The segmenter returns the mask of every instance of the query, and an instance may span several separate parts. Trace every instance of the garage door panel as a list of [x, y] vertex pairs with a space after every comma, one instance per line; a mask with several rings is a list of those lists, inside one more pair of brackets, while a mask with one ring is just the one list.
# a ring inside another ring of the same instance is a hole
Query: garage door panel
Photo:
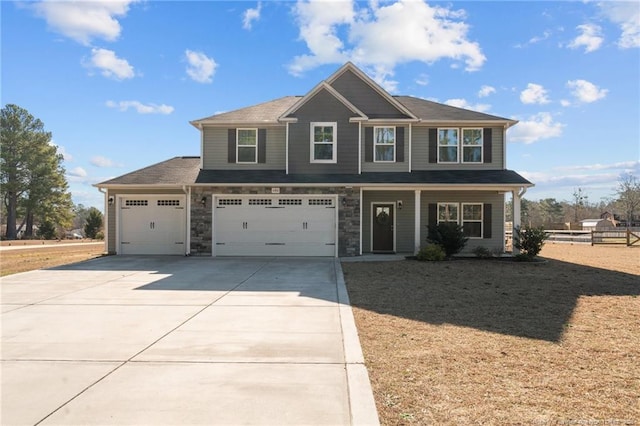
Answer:
[[336, 212], [333, 198], [323, 198], [321, 203], [311, 204], [312, 198], [289, 197], [283, 198], [250, 197], [239, 200], [219, 199], [214, 214], [214, 227], [215, 255], [222, 256], [229, 255], [240, 256], [244, 255], [257, 256], [335, 256], [335, 240]]

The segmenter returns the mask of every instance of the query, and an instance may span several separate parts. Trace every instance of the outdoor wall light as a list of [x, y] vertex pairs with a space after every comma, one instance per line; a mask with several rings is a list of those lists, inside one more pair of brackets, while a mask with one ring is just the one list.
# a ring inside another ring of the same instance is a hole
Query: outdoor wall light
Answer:
[[206, 202], [207, 200], [206, 196], [203, 196], [200, 201], [203, 207], [206, 206]]
[[342, 201], [342, 205], [344, 208], [347, 204], [347, 200], [346, 197], [343, 197]]
[[109, 196], [108, 199], [108, 205], [110, 206], [114, 204], [114, 198], [113, 196]]
[[403, 207], [403, 202], [402, 200], [398, 200], [397, 202], [397, 206], [400, 211]]

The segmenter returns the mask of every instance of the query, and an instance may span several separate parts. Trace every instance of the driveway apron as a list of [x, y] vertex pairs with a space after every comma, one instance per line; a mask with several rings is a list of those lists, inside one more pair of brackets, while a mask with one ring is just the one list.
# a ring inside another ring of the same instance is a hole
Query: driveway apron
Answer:
[[68, 266], [7, 276], [1, 279], [2, 325], [1, 406], [0, 423], [8, 425], [48, 425], [163, 424], [340, 425], [379, 424], [339, 261], [327, 258], [201, 258], [112, 256]]

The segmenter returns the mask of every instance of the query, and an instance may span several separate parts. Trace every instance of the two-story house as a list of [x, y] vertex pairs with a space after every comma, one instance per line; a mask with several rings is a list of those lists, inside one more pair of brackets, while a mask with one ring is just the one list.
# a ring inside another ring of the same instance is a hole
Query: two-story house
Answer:
[[200, 131], [201, 157], [177, 157], [95, 185], [105, 194], [107, 251], [119, 254], [202, 254], [216, 256], [354, 256], [366, 253], [413, 253], [426, 243], [427, 225], [444, 221], [459, 222], [468, 238], [467, 251], [481, 245], [490, 249], [504, 249], [505, 193], [513, 193], [515, 225], [519, 223], [520, 196], [533, 184], [506, 167], [506, 132], [516, 121], [407, 96], [391, 95], [350, 62], [303, 96], [289, 96], [190, 122]]

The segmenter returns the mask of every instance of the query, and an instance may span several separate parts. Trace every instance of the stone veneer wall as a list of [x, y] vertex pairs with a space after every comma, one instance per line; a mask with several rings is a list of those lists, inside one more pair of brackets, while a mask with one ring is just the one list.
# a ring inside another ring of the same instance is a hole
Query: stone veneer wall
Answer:
[[[308, 195], [317, 194], [338, 195], [338, 252], [341, 257], [359, 255], [360, 245], [360, 193], [359, 188], [333, 187], [280, 187], [280, 194], [271, 194], [271, 187], [198, 187], [192, 188], [191, 197], [191, 255], [212, 255], [212, 199], [214, 195], [232, 194], [253, 195], [265, 194], [272, 196], [292, 194]], [[206, 196], [206, 202], [204, 207], [200, 201]]]

